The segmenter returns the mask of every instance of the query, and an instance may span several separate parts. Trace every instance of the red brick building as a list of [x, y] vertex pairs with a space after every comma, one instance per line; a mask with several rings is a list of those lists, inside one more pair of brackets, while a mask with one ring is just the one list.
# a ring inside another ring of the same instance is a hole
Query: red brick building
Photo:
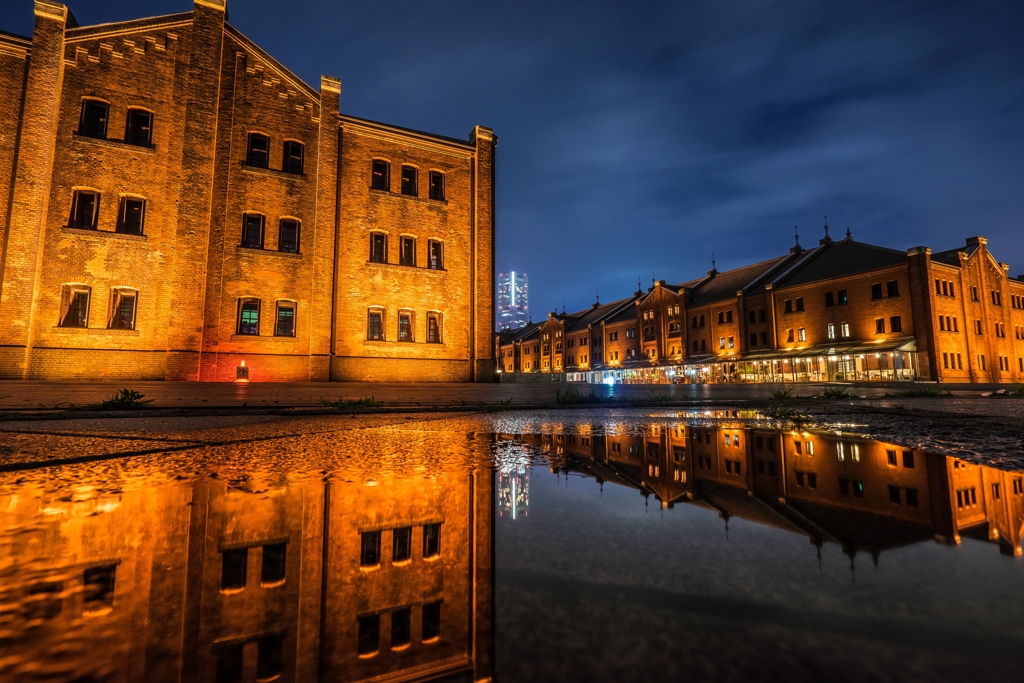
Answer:
[[[984, 237], [969, 238], [963, 247], [935, 253], [925, 246], [902, 251], [855, 241], [849, 233], [843, 240], [834, 240], [827, 234], [812, 249], [795, 245], [788, 254], [720, 273], [714, 267], [705, 277], [673, 286], [661, 281], [627, 299], [575, 313], [551, 314], [546, 322], [496, 338], [496, 352], [503, 362], [503, 373], [563, 373], [572, 382], [773, 382], [899, 380], [1012, 383], [1024, 382], [1024, 276], [1010, 278], [1008, 265], [995, 260]], [[534, 330], [541, 335], [540, 354], [527, 368], [515, 351], [515, 345]], [[580, 353], [578, 335], [586, 340], [588, 351]]]
[[464, 141], [340, 115], [340, 80], [325, 75], [315, 90], [227, 23], [225, 0], [196, 0], [191, 12], [80, 28], [67, 7], [49, 0], [36, 0], [33, 38], [0, 34], [0, 114], [0, 218], [5, 232], [0, 267], [0, 377], [233, 380], [243, 360], [251, 380], [490, 381], [493, 371], [494, 133], [478, 125]]

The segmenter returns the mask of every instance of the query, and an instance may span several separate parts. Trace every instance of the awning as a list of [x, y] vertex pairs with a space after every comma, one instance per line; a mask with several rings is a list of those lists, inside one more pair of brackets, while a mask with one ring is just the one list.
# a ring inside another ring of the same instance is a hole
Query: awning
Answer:
[[739, 362], [756, 361], [784, 360], [800, 358], [850, 356], [864, 355], [885, 352], [916, 352], [916, 337], [900, 337], [872, 342], [850, 342], [835, 344], [816, 345], [809, 347], [784, 349], [748, 354], [742, 357]]

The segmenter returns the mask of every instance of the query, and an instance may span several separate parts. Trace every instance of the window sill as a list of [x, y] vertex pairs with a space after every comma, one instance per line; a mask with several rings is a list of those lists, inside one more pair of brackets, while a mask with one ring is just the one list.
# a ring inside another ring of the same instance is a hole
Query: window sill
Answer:
[[137, 151], [146, 154], [154, 154], [156, 150], [155, 145], [145, 146], [137, 145], [122, 141], [114, 140], [103, 138], [95, 138], [81, 135], [76, 132], [73, 135], [73, 139], [87, 143], [114, 148]]
[[75, 228], [68, 226], [64, 226], [61, 231], [67, 234], [74, 234], [83, 236], [88, 235], [93, 235], [106, 238], [106, 237], [139, 241], [147, 241], [148, 238], [146, 234], [140, 235], [110, 231], [103, 231], [95, 229], [79, 228]]
[[306, 180], [307, 176], [303, 173], [292, 173], [287, 171], [251, 166], [242, 161], [241, 166], [243, 173], [249, 173], [257, 175], [268, 175], [274, 177], [296, 180]]
[[370, 187], [368, 188], [371, 195], [385, 196], [418, 202], [446, 206], [448, 205], [448, 200], [442, 200], [432, 199], [416, 196], [402, 194], [398, 192], [393, 192], [389, 190], [383, 190]]
[[276, 250], [252, 247], [248, 247], [241, 245], [236, 245], [236, 252], [241, 253], [260, 253], [273, 256], [277, 256], [289, 258], [300, 258], [304, 255], [301, 251], [296, 253], [290, 252], [284, 252]]
[[139, 330], [135, 329], [102, 328], [80, 327], [68, 327], [56, 325], [52, 329], [57, 332], [68, 333], [95, 334], [110, 333], [121, 336], [140, 336]]
[[258, 335], [240, 334], [236, 333], [231, 335], [230, 340], [253, 340], [266, 341], [289, 342], [293, 342], [299, 338], [296, 336], [264, 335]]
[[365, 262], [372, 266], [379, 266], [383, 267], [387, 266], [404, 269], [440, 273], [446, 273], [448, 270], [443, 268], [439, 269], [434, 269], [422, 266], [410, 266], [387, 262], [380, 262], [369, 260]]

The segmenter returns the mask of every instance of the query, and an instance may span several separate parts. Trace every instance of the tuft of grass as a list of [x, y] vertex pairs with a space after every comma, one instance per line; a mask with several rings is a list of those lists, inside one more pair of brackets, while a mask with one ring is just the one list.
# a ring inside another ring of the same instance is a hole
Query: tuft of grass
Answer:
[[513, 403], [513, 396], [510, 395], [507, 399], [497, 401], [499, 405], [509, 405]]
[[649, 392], [648, 395], [649, 400], [656, 403], [669, 403], [673, 402], [677, 400], [673, 394], [667, 393], [659, 393]]
[[70, 404], [69, 410], [135, 410], [149, 408], [154, 399], [144, 399], [144, 395], [136, 391], [125, 388], [116, 393], [109, 399], [100, 402], [82, 405]]
[[953, 397], [952, 392], [929, 388], [922, 388], [918, 389], [910, 389], [897, 392], [883, 394], [887, 398], [923, 398], [946, 397]]
[[1024, 385], [1016, 385], [1009, 390], [1010, 395], [1018, 397], [1024, 397]]
[[321, 403], [325, 406], [340, 409], [352, 409], [375, 408], [384, 406], [384, 402], [376, 400], [373, 396], [360, 399], [350, 399], [340, 398], [333, 401], [320, 397]]
[[771, 399], [774, 401], [779, 401], [788, 400], [792, 398], [792, 389], [777, 388], [779, 389], [774, 389], [771, 393]]
[[848, 399], [853, 398], [853, 394], [849, 388], [841, 386], [836, 386], [832, 387], [827, 387], [822, 391], [821, 398], [826, 399]]
[[[560, 382], [554, 386], [554, 395], [556, 403], [561, 404], [575, 404], [588, 402], [589, 394], [585, 394], [574, 384], [564, 384]], [[590, 394], [594, 393], [591, 390]]]

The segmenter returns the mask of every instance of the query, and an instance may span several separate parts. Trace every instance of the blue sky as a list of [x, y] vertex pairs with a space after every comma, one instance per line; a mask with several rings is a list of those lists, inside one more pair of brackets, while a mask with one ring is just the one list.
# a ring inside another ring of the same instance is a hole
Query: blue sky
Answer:
[[[229, 0], [229, 21], [312, 85], [323, 72], [341, 77], [343, 113], [464, 138], [476, 123], [492, 127], [498, 135], [498, 269], [528, 272], [535, 317], [564, 301], [570, 309], [588, 306], [599, 287], [603, 301], [626, 295], [653, 275], [675, 283], [704, 274], [714, 251], [720, 270], [783, 253], [791, 246], [794, 224], [807, 245], [820, 238], [824, 213], [837, 235], [851, 229], [855, 238], [901, 249], [924, 244], [939, 250], [962, 245], [966, 236], [985, 235], [997, 259], [1011, 264], [1011, 275], [1024, 274], [1024, 40], [1024, 4], [1017, 1], [934, 2], [801, 0], [706, 2], [470, 2], [447, 0], [371, 3]], [[81, 25], [190, 10], [189, 0], [80, 0], [69, 5]], [[1, 0], [0, 29], [30, 35], [33, 15], [29, 0]]]

